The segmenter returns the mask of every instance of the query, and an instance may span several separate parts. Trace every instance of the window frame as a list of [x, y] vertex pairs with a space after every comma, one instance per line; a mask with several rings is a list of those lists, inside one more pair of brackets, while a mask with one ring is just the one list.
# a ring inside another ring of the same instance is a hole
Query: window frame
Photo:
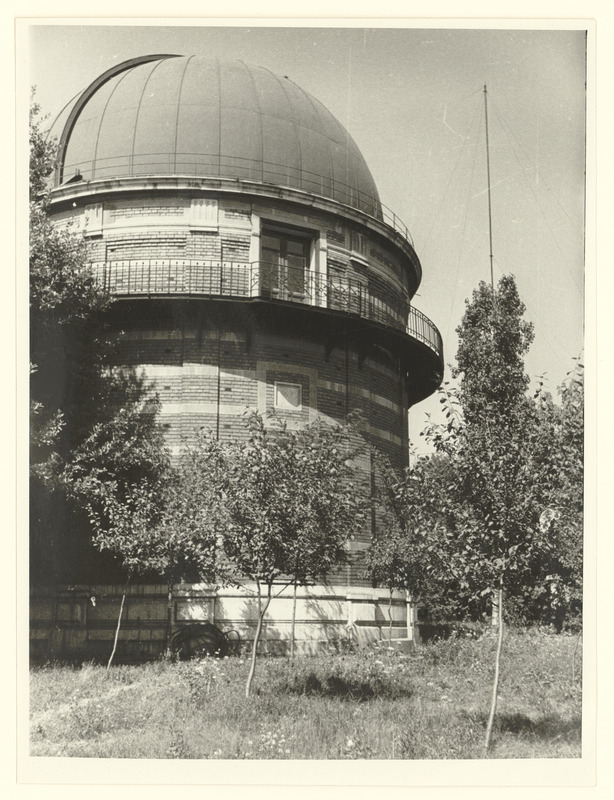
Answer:
[[[288, 381], [282, 381], [274, 380], [273, 408], [277, 411], [280, 411], [284, 413], [302, 413], [303, 409], [303, 388], [302, 384]], [[299, 402], [297, 407], [279, 406], [278, 401], [279, 387], [284, 386], [295, 388], [298, 388]]]
[[[261, 267], [260, 286], [266, 293], [281, 299], [304, 301], [310, 297], [310, 287], [309, 276], [312, 271], [312, 264], [316, 247], [319, 231], [304, 229], [283, 224], [271, 223], [262, 219], [260, 230], [260, 246], [259, 259]], [[287, 251], [289, 243], [302, 245], [304, 265], [303, 269], [302, 290], [297, 292], [290, 284], [289, 270], [296, 269], [287, 263], [288, 258], [297, 255]], [[277, 239], [280, 244], [279, 255], [277, 263], [266, 259], [264, 255], [264, 241], [265, 237]], [[264, 273], [263, 268], [265, 264], [271, 266], [271, 274], [267, 277]], [[275, 271], [276, 278], [272, 279]]]

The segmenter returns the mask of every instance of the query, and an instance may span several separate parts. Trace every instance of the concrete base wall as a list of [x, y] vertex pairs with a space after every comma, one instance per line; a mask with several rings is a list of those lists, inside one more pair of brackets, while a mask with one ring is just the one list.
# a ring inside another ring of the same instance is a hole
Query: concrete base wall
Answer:
[[[388, 590], [378, 589], [359, 589], [336, 586], [297, 587], [296, 605], [291, 586], [272, 601], [266, 614], [262, 639], [262, 652], [285, 653], [290, 649], [294, 616], [295, 652], [309, 654], [342, 650], [350, 646], [362, 646], [388, 639], [413, 639], [415, 634], [413, 608], [404, 593], [394, 593], [391, 606]], [[77, 660], [108, 659], [112, 649], [123, 590], [121, 585], [65, 587], [57, 591], [38, 589], [31, 595], [30, 612], [31, 623], [30, 638], [32, 660], [63, 659]], [[251, 645], [257, 624], [258, 604], [255, 587], [217, 589], [208, 585], [180, 584], [174, 588], [171, 609], [173, 635], [186, 625], [201, 622], [211, 622], [224, 631], [236, 631], [242, 643]], [[166, 587], [159, 585], [129, 586], [124, 606], [117, 650], [117, 661], [138, 661], [158, 657], [164, 649], [168, 615], [168, 597]]]

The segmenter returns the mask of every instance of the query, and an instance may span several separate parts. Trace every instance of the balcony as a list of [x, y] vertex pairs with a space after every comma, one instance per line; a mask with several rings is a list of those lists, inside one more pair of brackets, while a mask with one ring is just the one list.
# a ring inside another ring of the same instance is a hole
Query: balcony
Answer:
[[313, 307], [343, 313], [368, 320], [403, 332], [425, 345], [442, 360], [443, 356], [442, 338], [437, 328], [424, 314], [391, 294], [385, 297], [371, 292], [365, 283], [355, 279], [327, 276], [283, 265], [260, 262], [241, 262], [174, 259], [140, 259], [92, 263], [93, 273], [106, 290], [116, 297], [184, 297], [267, 300]]

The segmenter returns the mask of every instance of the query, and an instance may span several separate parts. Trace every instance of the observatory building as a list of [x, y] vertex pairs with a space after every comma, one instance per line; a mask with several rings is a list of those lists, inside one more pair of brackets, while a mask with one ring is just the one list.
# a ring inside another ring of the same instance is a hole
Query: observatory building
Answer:
[[[370, 441], [401, 468], [408, 462], [408, 409], [437, 389], [443, 374], [442, 341], [436, 326], [411, 304], [421, 280], [421, 267], [406, 226], [381, 202], [370, 170], [349, 133], [319, 101], [288, 79], [239, 61], [152, 54], [125, 62], [104, 73], [65, 109], [55, 127], [61, 145], [49, 210], [57, 224], [76, 223], [88, 239], [94, 270], [115, 298], [111, 314], [117, 366], [135, 367], [154, 382], [162, 403], [160, 420], [171, 448], [178, 454], [183, 440], [205, 426], [223, 440], [245, 435], [245, 408], [277, 413], [293, 427], [319, 418], [340, 423], [354, 408], [362, 411]], [[388, 627], [388, 591], [371, 587], [359, 560], [372, 535], [369, 526], [353, 545], [350, 563], [326, 586], [299, 588], [295, 622], [298, 646], [308, 651], [324, 641], [379, 637]], [[110, 649], [123, 585], [74, 585], [59, 592], [38, 587], [33, 598], [33, 646], [60, 634], [64, 650], [103, 656]], [[175, 626], [203, 619], [251, 638], [250, 600], [242, 591], [183, 584], [178, 587], [173, 612]], [[140, 585], [128, 596], [121, 645], [126, 655], [155, 653], [160, 649], [166, 621], [166, 587]], [[269, 644], [289, 639], [292, 597], [273, 601], [265, 635]], [[395, 636], [412, 636], [406, 599], [398, 594], [392, 606]], [[371, 469], [368, 455], [361, 466], [367, 479]]]

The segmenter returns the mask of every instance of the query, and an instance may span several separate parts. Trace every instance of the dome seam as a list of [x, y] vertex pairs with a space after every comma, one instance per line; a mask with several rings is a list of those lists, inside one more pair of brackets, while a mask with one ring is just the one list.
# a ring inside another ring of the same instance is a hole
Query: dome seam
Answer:
[[257, 89], [251, 69], [242, 60], [238, 60], [248, 74], [250, 83], [252, 87], [256, 105], [258, 109], [260, 138], [260, 159], [260, 180], [264, 183], [264, 173], [265, 169], [264, 164], [264, 141], [263, 118], [263, 114]]
[[303, 174], [302, 151], [300, 133], [300, 129], [297, 123], [295, 109], [293, 104], [287, 92], [282, 79], [273, 73], [271, 72], [279, 84], [292, 112], [292, 120], [297, 144], [298, 154], [298, 165], [299, 187], [302, 191], [303, 187]]
[[181, 100], [185, 78], [190, 61], [195, 57], [190, 55], [186, 60], [186, 61], [179, 85], [179, 90], [177, 94], [177, 105], [175, 119], [175, 121], [173, 155], [173, 171], [176, 172], [177, 168], [177, 151], [178, 137], [179, 121], [181, 106]]
[[[333, 160], [330, 145], [330, 138], [324, 134], [323, 138], [327, 141], [327, 150], [330, 174], [331, 192], [333, 200], [335, 196], [334, 173]], [[317, 117], [321, 124], [322, 130], [326, 130], [322, 124], [322, 118], [314, 101], [310, 94], [292, 80], [293, 85], [297, 88], [302, 95], [306, 97], [309, 103], [314, 110]]]
[[115, 83], [110, 92], [101, 114], [95, 141], [94, 150], [92, 157], [92, 177], [95, 179], [96, 175], [97, 155], [101, 132], [105, 118], [105, 115], [110, 102], [118, 87], [126, 77], [129, 74], [133, 71], [134, 68], [120, 73], [119, 78]]
[[153, 74], [159, 66], [164, 62], [158, 60], [150, 71], [144, 84], [141, 91], [136, 111], [132, 141], [132, 145], [130, 157], [131, 163], [129, 170], [130, 174], [134, 175], [134, 169], [135, 147], [138, 128], [138, 122], [145, 92]]

